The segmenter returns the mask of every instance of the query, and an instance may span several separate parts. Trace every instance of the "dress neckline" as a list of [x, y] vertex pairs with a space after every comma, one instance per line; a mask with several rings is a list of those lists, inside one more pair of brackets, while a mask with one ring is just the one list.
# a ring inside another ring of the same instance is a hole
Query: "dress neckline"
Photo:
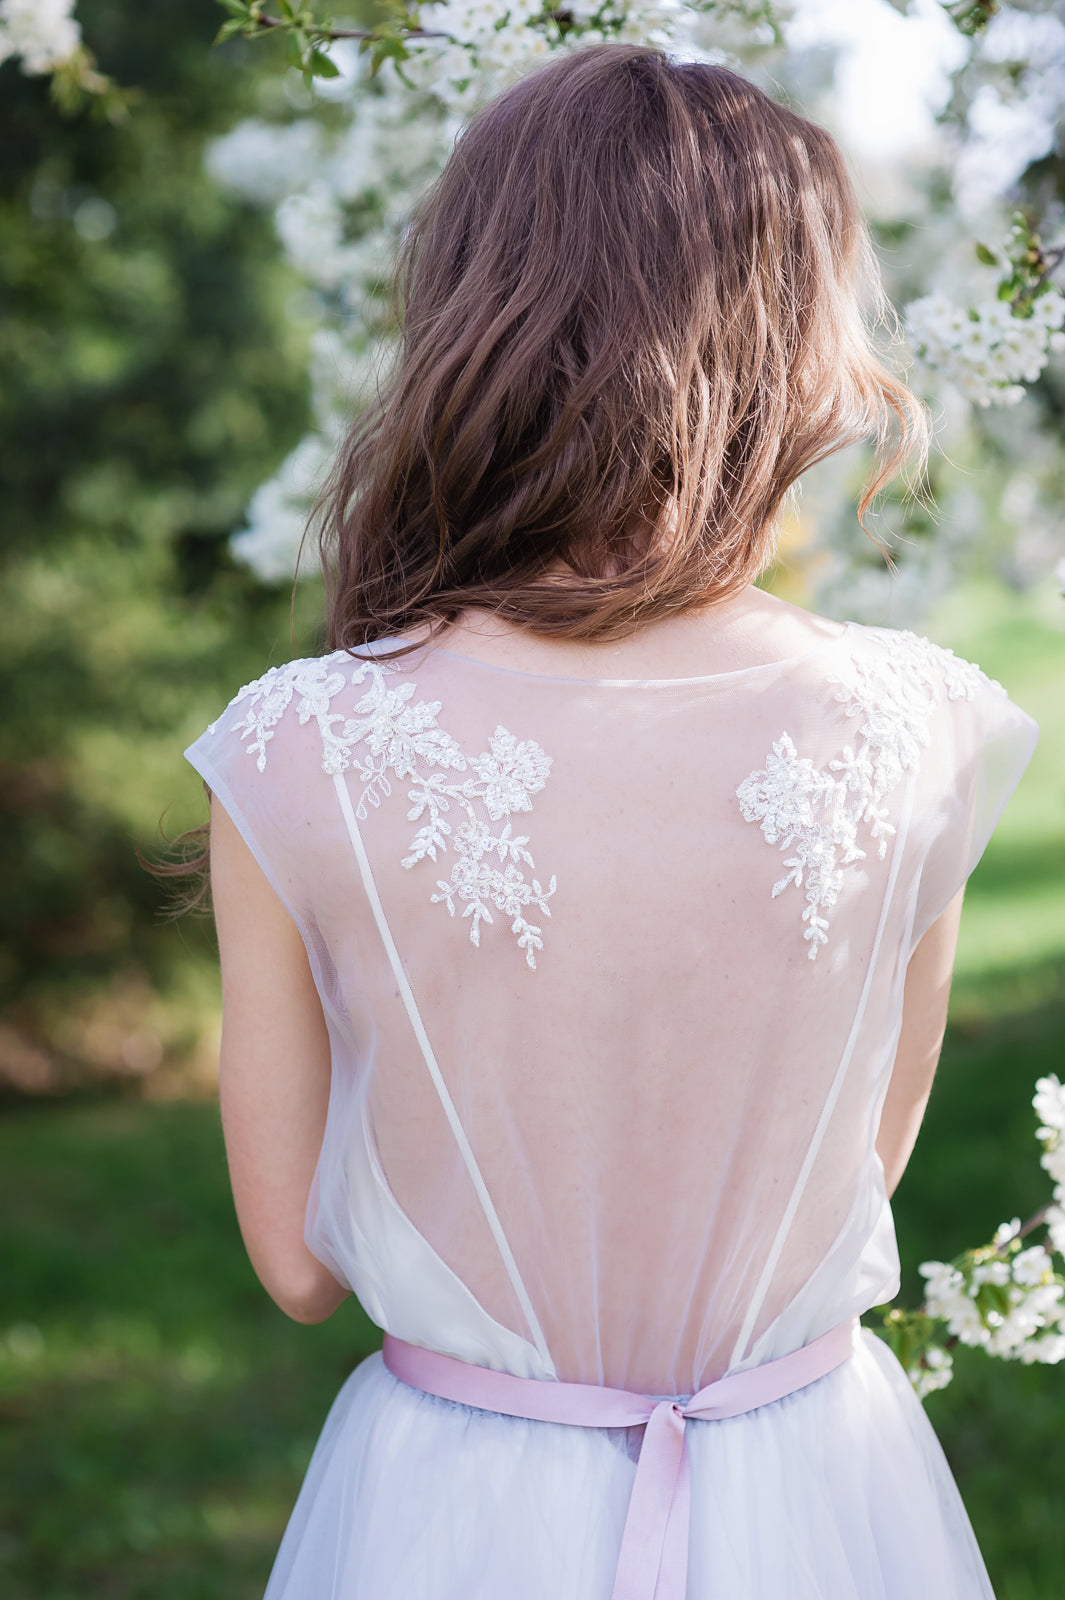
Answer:
[[795, 667], [835, 649], [852, 637], [858, 624], [848, 620], [843, 625], [842, 632], [798, 655], [710, 674], [672, 678], [590, 678], [543, 673], [502, 665], [466, 655], [441, 646], [431, 646], [426, 655], [438, 654], [462, 663], [488, 671], [537, 681], [585, 687], [614, 688], [671, 688], [713, 683], [777, 669]]

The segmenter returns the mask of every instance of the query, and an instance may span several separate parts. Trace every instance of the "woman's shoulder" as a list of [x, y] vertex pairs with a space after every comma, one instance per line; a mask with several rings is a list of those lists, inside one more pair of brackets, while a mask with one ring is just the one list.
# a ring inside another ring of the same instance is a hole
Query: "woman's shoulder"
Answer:
[[785, 666], [789, 655], [814, 661], [821, 647], [841, 643], [843, 657], [850, 657], [869, 674], [876, 674], [885, 684], [944, 695], [950, 699], [969, 698], [980, 689], [1004, 695], [1006, 691], [976, 664], [956, 655], [954, 651], [913, 630], [833, 619], [760, 591], [750, 620], [772, 643]]
[[1030, 757], [1039, 734], [1035, 721], [1011, 700], [1005, 687], [972, 661], [912, 630], [850, 624], [847, 650], [831, 675], [837, 701], [854, 731], [849, 742], [876, 771], [923, 772], [928, 783], [949, 788], [962, 781], [990, 793], [1002, 791], [1002, 805]]
[[228, 713], [242, 707], [268, 707], [272, 710], [282, 711], [302, 698], [316, 704], [323, 695], [332, 696], [347, 682], [360, 683], [383, 669], [395, 672], [404, 658], [391, 659], [390, 652], [403, 646], [404, 640], [386, 639], [349, 649], [341, 648], [316, 656], [300, 657], [272, 666], [237, 690], [220, 716], [210, 727], [208, 732], [224, 726]]
[[859, 675], [865, 679], [869, 688], [890, 699], [954, 702], [988, 698], [1006, 701], [1007, 690], [976, 663], [956, 654], [954, 650], [912, 630], [850, 622], [848, 626], [849, 653]]
[[375, 660], [383, 645], [360, 649], [359, 655], [340, 649], [318, 656], [300, 657], [268, 667], [263, 673], [240, 687], [191, 748], [239, 744], [246, 754], [254, 755], [260, 772], [266, 768], [268, 746], [274, 742], [284, 727], [302, 728], [312, 723], [328, 726], [334, 701], [349, 684], [358, 685], [382, 666]]

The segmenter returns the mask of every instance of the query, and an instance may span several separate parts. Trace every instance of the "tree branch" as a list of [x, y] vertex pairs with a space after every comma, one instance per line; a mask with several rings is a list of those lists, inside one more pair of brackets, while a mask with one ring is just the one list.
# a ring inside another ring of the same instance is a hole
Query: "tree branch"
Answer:
[[995, 1253], [1001, 1257], [1007, 1252], [1014, 1239], [1020, 1239], [1027, 1236], [1045, 1223], [1049, 1206], [1044, 1206], [1035, 1212], [1019, 1229], [1017, 1233], [1012, 1235], [1003, 1245], [997, 1247]]
[[[326, 28], [315, 25], [304, 30], [317, 41], [327, 41], [331, 42], [348, 39], [362, 40], [378, 37], [374, 30], [366, 29]], [[255, 25], [264, 29], [280, 29], [284, 31], [292, 31], [292, 24], [283, 19], [264, 14], [260, 14], [251, 20]], [[426, 30], [420, 27], [403, 28], [406, 37], [417, 38], [446, 38], [451, 37], [442, 31]]]

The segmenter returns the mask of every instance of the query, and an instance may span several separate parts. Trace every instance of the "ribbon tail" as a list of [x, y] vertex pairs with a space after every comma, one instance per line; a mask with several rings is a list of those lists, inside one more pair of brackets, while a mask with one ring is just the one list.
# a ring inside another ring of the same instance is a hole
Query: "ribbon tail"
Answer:
[[687, 1515], [691, 1504], [685, 1445], [685, 1418], [676, 1403], [664, 1401], [655, 1406], [645, 1430], [624, 1529], [612, 1600], [685, 1600], [688, 1538]]
[[687, 1588], [691, 1505], [691, 1488], [690, 1465], [686, 1440], [682, 1439], [680, 1463], [664, 1536], [661, 1562], [654, 1600], [684, 1600]]

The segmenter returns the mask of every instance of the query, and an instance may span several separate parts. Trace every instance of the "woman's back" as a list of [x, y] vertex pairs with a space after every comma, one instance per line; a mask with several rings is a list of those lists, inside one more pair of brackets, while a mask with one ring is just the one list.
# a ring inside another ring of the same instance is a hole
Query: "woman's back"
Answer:
[[[237, 1206], [254, 1261], [279, 1302], [309, 1321], [332, 1313], [348, 1285], [391, 1339], [347, 1381], [324, 1429], [274, 1570], [269, 1600], [940, 1600], [988, 1600], [986, 1576], [946, 1465], [899, 1363], [854, 1317], [895, 1292], [898, 1268], [877, 1130], [888, 1128], [892, 1180], [905, 1160], [938, 1048], [959, 891], [1031, 750], [1033, 726], [980, 672], [913, 636], [826, 623], [760, 597], [750, 586], [771, 560], [782, 502], [808, 466], [862, 439], [875, 445], [862, 508], [926, 442], [922, 407], [883, 363], [862, 318], [876, 270], [842, 157], [828, 135], [726, 69], [621, 44], [566, 53], [495, 100], [467, 130], [407, 232], [398, 280], [404, 323], [395, 365], [344, 440], [317, 516], [329, 580], [329, 656], [289, 664], [247, 688], [190, 753], [220, 804], [211, 848], [224, 982], [223, 1111]], [[284, 913], [231, 825], [235, 823], [291, 916]]]
[[[334, 655], [281, 668], [242, 693], [191, 755], [251, 845], [306, 938], [332, 1039], [334, 1088], [307, 1234], [313, 1248], [392, 1333], [489, 1366], [655, 1393], [691, 1393], [726, 1371], [783, 1355], [897, 1291], [897, 1258], [875, 1137], [897, 1043], [907, 962], [918, 940], [961, 887], [1031, 750], [1032, 724], [977, 670], [911, 635], [809, 622], [810, 645], [796, 656], [680, 678], [573, 678], [520, 670], [432, 646], [393, 660]], [[447, 1302], [449, 1335], [441, 1344], [440, 1303]]]

